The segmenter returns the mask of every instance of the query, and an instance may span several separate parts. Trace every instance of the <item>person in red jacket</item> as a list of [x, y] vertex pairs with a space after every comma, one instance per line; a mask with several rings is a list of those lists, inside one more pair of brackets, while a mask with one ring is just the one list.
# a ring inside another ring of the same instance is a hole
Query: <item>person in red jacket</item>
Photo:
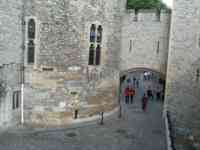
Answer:
[[129, 91], [130, 89], [128, 85], [125, 89], [124, 93], [125, 99], [125, 103], [128, 104], [129, 104]]

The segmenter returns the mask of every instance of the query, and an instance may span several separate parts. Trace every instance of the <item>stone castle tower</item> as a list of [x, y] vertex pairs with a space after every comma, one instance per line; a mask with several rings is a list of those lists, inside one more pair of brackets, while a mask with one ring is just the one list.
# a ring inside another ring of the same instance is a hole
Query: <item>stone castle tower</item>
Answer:
[[180, 1], [178, 0], [174, 0], [174, 9], [172, 12], [171, 29], [170, 33], [169, 50], [166, 82], [167, 80], [166, 88], [165, 105], [166, 109], [170, 111], [173, 117], [173, 121], [177, 127], [181, 129], [185, 129], [190, 132], [194, 137], [194, 139], [199, 140], [200, 135], [199, 130], [200, 118], [199, 114], [200, 110], [199, 103], [200, 105], [200, 82], [200, 56], [199, 52], [200, 48], [200, 34], [199, 30], [200, 24], [200, 2], [196, 0], [189, 0], [191, 1], [184, 0]]
[[119, 77], [121, 72], [137, 68], [146, 68], [159, 72], [166, 77], [166, 93], [164, 110], [172, 112], [172, 116], [177, 127], [192, 128], [194, 133], [198, 128], [199, 120], [198, 116], [199, 108], [199, 89], [200, 65], [198, 52], [200, 47], [200, 34], [198, 30], [200, 24], [199, 15], [200, 4], [197, 0], [183, 1], [174, 0], [174, 9], [171, 14], [170, 12], [163, 10], [159, 14], [154, 10], [140, 10], [137, 15], [132, 11], [125, 10], [126, 0], [114, 0], [110, 1], [104, 0], [50, 0], [46, 1], [42, 0], [2, 0], [0, 3], [1, 17], [0, 28], [1, 32], [0, 57], [0, 80], [6, 83], [7, 95], [2, 100], [0, 122], [0, 124], [16, 122], [20, 120], [19, 106], [20, 92], [20, 84], [23, 80], [25, 84], [24, 95], [25, 122], [29, 123], [38, 124], [49, 124], [58, 125], [68, 123], [73, 115], [73, 103], [75, 94], [79, 96], [79, 117], [83, 118], [92, 116], [102, 111], [107, 112], [112, 110], [118, 106], [118, 97]]

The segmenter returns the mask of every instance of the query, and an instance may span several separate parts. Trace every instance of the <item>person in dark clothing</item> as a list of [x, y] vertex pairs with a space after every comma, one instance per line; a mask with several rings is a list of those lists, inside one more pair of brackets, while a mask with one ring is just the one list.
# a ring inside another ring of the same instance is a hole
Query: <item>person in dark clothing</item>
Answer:
[[139, 88], [139, 78], [136, 82], [136, 87]]
[[136, 79], [137, 78], [133, 77], [133, 84], [134, 88], [136, 84]]
[[153, 100], [154, 97], [151, 89], [150, 88], [147, 90], [147, 94], [148, 98], [151, 98]]
[[129, 87], [128, 85], [125, 89], [124, 93], [125, 99], [125, 103], [128, 104], [129, 102]]
[[148, 98], [145, 93], [144, 96], [142, 98], [142, 109], [145, 113], [146, 112], [148, 100]]
[[135, 90], [132, 88], [129, 89], [130, 102], [132, 105], [133, 101], [135, 94]]
[[159, 100], [161, 99], [161, 93], [162, 92], [158, 91], [156, 93], [156, 99]]

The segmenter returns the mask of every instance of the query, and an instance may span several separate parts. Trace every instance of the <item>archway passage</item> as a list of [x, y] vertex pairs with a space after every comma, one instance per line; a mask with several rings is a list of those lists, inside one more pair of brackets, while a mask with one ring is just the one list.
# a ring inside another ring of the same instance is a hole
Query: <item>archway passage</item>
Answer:
[[[120, 74], [120, 102], [124, 102], [127, 103], [126, 100], [126, 89], [128, 88], [135, 91], [135, 96], [133, 96], [141, 99], [144, 94], [148, 97], [149, 100], [154, 101], [158, 101], [162, 102], [164, 101], [165, 89], [165, 75], [157, 71], [151, 69], [145, 68], [138, 68], [129, 70], [125, 71], [122, 71]], [[131, 103], [131, 99], [130, 94], [132, 92], [129, 92], [129, 98], [128, 103]]]
[[[149, 69], [143, 68], [138, 69], [134, 69], [122, 72], [121, 71], [120, 78], [120, 95], [121, 117], [126, 119], [124, 120], [133, 127], [135, 131], [135, 135], [141, 139], [144, 145], [148, 147], [142, 149], [148, 149], [161, 150], [159, 149], [165, 150], [167, 146], [166, 147], [165, 123], [163, 115], [164, 94], [165, 88], [164, 90], [165, 84], [165, 76], [159, 72]], [[126, 100], [126, 89], [127, 87], [135, 90], [135, 94], [133, 97], [132, 101], [130, 95], [128, 100]], [[148, 99], [145, 107], [144, 109], [143, 97], [145, 93]], [[135, 143], [136, 147], [139, 147], [139, 144]]]

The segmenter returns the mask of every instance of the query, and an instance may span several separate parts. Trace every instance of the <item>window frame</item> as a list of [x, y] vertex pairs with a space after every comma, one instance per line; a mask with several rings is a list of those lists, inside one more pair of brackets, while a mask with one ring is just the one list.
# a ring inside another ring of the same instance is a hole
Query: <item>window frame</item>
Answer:
[[[37, 60], [37, 56], [39, 49], [39, 33], [38, 35], [39, 31], [39, 25], [40, 23], [38, 19], [34, 16], [26, 16], [25, 19], [25, 47], [24, 62], [25, 66], [33, 68], [36, 68]], [[34, 62], [32, 63], [33, 62], [29, 63], [28, 60], [28, 51], [29, 45], [28, 45], [30, 40], [32, 40], [34, 43]], [[35, 22], [35, 38], [33, 39], [34, 38], [29, 38], [28, 35], [28, 24], [31, 19], [33, 19]]]

